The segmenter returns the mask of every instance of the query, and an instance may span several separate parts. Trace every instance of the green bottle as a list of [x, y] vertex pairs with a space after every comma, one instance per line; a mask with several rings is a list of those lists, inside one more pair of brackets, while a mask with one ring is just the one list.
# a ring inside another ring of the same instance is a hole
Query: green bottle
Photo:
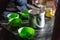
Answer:
[[18, 36], [22, 38], [26, 38], [29, 39], [33, 37], [35, 32], [35, 30], [33, 28], [29, 27], [21, 27], [23, 28], [19, 28], [18, 31]]

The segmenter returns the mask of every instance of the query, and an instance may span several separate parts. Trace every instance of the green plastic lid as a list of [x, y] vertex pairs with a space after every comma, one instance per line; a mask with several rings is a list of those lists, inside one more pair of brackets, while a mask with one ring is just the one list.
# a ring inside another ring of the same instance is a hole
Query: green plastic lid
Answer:
[[10, 19], [9, 24], [10, 26], [15, 27], [19, 26], [22, 20], [19, 18], [15, 18], [11, 20]]
[[19, 14], [11, 12], [11, 14], [10, 12], [7, 16], [8, 19], [16, 18], [19, 18]]
[[35, 32], [35, 30], [33, 28], [29, 27], [21, 27], [23, 28], [19, 28], [18, 31], [18, 35], [23, 38], [27, 38], [28, 39], [33, 37]]

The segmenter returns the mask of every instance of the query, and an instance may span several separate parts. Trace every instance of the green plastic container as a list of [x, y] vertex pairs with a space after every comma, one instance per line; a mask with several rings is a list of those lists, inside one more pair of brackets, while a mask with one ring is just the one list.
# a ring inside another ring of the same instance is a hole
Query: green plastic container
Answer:
[[20, 25], [22, 20], [19, 18], [14, 18], [13, 20], [9, 21], [9, 25], [12, 27], [16, 27]]
[[19, 14], [12, 12], [8, 14], [7, 17], [9, 20], [13, 18], [19, 18]]
[[11, 12], [11, 14], [10, 12], [7, 16], [9, 23], [9, 24], [11, 27], [15, 27], [19, 26], [22, 20], [19, 18], [19, 14]]
[[34, 36], [35, 30], [33, 28], [29, 27], [23, 27], [18, 29], [18, 33], [19, 37], [26, 38], [28, 39], [33, 37]]
[[24, 18], [28, 18], [28, 10], [22, 10], [21, 13], [22, 17]]

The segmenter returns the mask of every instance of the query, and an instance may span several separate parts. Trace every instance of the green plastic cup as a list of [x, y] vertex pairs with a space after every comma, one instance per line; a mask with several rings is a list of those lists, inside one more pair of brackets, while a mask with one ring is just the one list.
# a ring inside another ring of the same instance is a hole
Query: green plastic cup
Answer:
[[33, 37], [35, 32], [35, 30], [33, 28], [29, 27], [23, 27], [18, 29], [18, 33], [19, 37], [23, 38], [27, 38], [28, 39]]
[[28, 10], [22, 10], [21, 13], [22, 17], [24, 18], [28, 18]]
[[13, 18], [19, 18], [19, 14], [12, 12], [8, 14], [7, 17], [9, 20]]
[[15, 18], [9, 21], [9, 25], [13, 27], [16, 27], [20, 25], [22, 21], [20, 18]]
[[11, 12], [11, 14], [10, 12], [7, 16], [9, 23], [10, 26], [15, 27], [19, 26], [22, 20], [19, 18], [19, 14]]

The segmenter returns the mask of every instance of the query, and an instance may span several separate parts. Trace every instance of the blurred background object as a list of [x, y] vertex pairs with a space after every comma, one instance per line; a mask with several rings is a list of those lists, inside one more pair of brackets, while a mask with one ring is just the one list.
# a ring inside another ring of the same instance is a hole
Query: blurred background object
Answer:
[[[12, 21], [10, 21], [11, 23], [8, 25], [8, 21], [6, 25], [6, 23], [5, 20], [2, 21], [0, 21], [1, 22], [1, 24], [3, 23], [3, 26], [6, 27], [8, 30], [5, 29], [5, 28], [3, 29], [4, 31], [0, 32], [6, 36], [8, 34], [10, 35], [11, 33], [13, 33], [13, 35], [19, 36], [17, 35], [19, 33], [17, 32], [20, 27], [29, 26], [32, 28], [35, 29], [35, 31], [36, 33], [34, 34], [34, 37], [32, 38], [32, 40], [51, 40], [51, 36], [53, 31], [52, 30], [53, 30], [53, 24], [54, 24], [54, 16], [52, 16], [53, 15], [53, 11], [56, 10], [54, 9], [54, 4], [53, 4], [54, 3], [53, 0], [17, 0], [17, 1], [16, 0], [9, 0], [9, 3], [6, 4], [7, 6], [5, 6], [5, 8], [3, 6], [4, 10], [2, 11], [3, 12], [3, 14], [6, 17], [8, 14], [10, 14], [10, 13], [12, 14], [11, 12], [13, 12], [13, 13], [17, 13], [20, 17], [17, 19], [17, 18], [13, 18], [13, 21], [12, 18], [10, 20], [12, 20]], [[12, 28], [12, 26], [15, 26], [15, 23], [18, 22], [16, 25], [18, 25], [20, 23], [20, 20], [19, 19], [21, 19], [22, 21], [21, 21], [21, 25], [19, 25], [19, 27], [17, 26], [16, 27], [18, 27], [18, 28], [15, 28], [15, 27], [14, 28]], [[35, 23], [35, 21], [38, 21], [36, 22], [39, 25], [39, 27], [38, 26], [36, 26], [36, 24], [34, 24]], [[13, 40], [13, 39], [8, 38], [9, 40]], [[28, 13], [29, 10], [31, 10], [31, 12]], [[47, 18], [47, 17], [51, 17], [51, 19]], [[9, 32], [6, 31], [9, 31], [12, 32], [9, 34]], [[29, 20], [31, 25], [29, 25]], [[14, 40], [19, 40], [14, 38]], [[12, 23], [12, 26], [9, 26]], [[36, 28], [33, 27], [33, 26], [36, 26]], [[40, 26], [40, 24], [43, 26]], [[27, 3], [27, 1], [29, 2]], [[45, 11], [47, 12], [45, 13]], [[14, 14], [12, 16], [14, 16]], [[45, 17], [47, 15], [47, 17]], [[46, 8], [46, 11], [45, 8]], [[7, 36], [10, 37], [10, 36]], [[17, 37], [20, 38], [20, 37]], [[18, 2], [16, 3], [16, 2]], [[15, 4], [17, 4], [15, 5]], [[28, 9], [26, 10], [26, 9]], [[45, 15], [45, 14], [47, 14]], [[30, 17], [30, 16], [32, 16]], [[26, 19], [26, 18], [28, 18]], [[31, 22], [31, 21], [33, 21]], [[13, 30], [13, 29], [15, 29]], [[6, 32], [4, 33], [4, 32]], [[13, 38], [13, 36], [12, 37]], [[5, 3], [5, 2], [4, 2]], [[7, 4], [8, 4], [8, 5]], [[4, 11], [4, 12], [3, 11]], [[34, 18], [33, 18], [34, 17]], [[7, 19], [6, 19], [7, 20]], [[17, 21], [18, 20], [18, 21]], [[34, 23], [33, 23], [34, 22]], [[5, 23], [5, 24], [4, 24]], [[33, 25], [34, 24], [34, 25]], [[7, 25], [8, 25], [8, 26]], [[33, 25], [33, 26], [32, 25]], [[11, 28], [10, 28], [11, 27]], [[28, 30], [27, 30], [28, 31]], [[29, 31], [30, 32], [30, 31]], [[23, 32], [24, 33], [24, 32]], [[6, 34], [6, 35], [5, 34]], [[24, 39], [23, 40], [24, 40]]]

